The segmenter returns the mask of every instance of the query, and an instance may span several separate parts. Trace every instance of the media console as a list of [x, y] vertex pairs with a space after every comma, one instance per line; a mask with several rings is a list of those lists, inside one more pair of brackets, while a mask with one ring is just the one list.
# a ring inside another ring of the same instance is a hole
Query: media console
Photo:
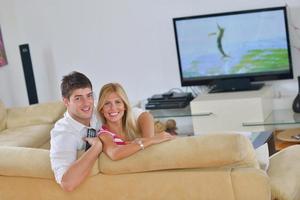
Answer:
[[263, 121], [271, 114], [272, 110], [273, 92], [271, 86], [266, 85], [259, 90], [238, 92], [214, 93], [200, 95], [190, 102], [192, 116], [203, 113], [212, 113], [209, 115], [204, 115], [200, 117], [194, 117], [193, 120], [194, 134], [197, 135], [205, 133], [230, 132], [235, 131], [248, 131], [255, 132], [268, 130], [272, 127], [261, 125], [263, 126], [243, 126], [243, 122]]

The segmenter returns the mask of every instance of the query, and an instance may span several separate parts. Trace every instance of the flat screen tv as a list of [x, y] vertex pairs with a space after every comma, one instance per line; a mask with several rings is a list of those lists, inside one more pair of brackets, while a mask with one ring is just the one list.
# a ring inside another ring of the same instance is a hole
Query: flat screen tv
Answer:
[[[263, 85], [263, 81], [285, 79], [293, 78], [292, 64], [288, 28], [286, 8], [284, 7], [269, 8], [232, 12], [173, 18], [173, 21], [181, 81], [182, 86], [208, 85], [212, 88], [211, 92], [221, 92], [259, 89]], [[261, 82], [254, 84], [252, 82]]]

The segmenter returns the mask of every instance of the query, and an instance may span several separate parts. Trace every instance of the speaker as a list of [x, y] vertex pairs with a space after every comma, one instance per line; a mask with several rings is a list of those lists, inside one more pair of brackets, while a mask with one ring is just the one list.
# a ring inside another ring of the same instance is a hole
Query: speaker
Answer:
[[36, 87], [33, 70], [32, 65], [31, 57], [30, 54], [29, 45], [27, 44], [21, 44], [23, 45], [19, 45], [19, 48], [22, 62], [25, 79], [27, 91], [29, 102], [29, 104], [34, 104], [38, 103], [38, 99], [37, 94]]

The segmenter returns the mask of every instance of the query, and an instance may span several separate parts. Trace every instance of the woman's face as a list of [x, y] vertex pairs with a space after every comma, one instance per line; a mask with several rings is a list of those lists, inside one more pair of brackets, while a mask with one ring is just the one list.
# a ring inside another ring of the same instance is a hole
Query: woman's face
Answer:
[[110, 93], [104, 101], [104, 105], [101, 111], [101, 112], [104, 116], [104, 117], [107, 121], [108, 122], [116, 122], [121, 121], [125, 111], [126, 110], [125, 105], [121, 98], [120, 97], [117, 93], [113, 92], [114, 93]]

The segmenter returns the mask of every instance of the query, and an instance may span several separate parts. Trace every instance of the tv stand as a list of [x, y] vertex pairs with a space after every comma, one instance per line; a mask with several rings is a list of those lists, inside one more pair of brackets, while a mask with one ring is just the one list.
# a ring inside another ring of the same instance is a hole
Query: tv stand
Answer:
[[210, 115], [201, 117], [193, 118], [193, 126], [195, 135], [205, 133], [231, 132], [234, 131], [249, 131], [253, 132], [258, 131], [264, 131], [273, 128], [269, 126], [243, 126], [243, 122], [254, 122], [266, 120], [272, 111], [273, 91], [271, 86], [265, 85], [262, 89], [258, 90], [239, 92], [234, 92], [202, 94], [197, 97], [190, 103], [192, 116], [201, 113], [211, 113]]
[[256, 84], [251, 83], [249, 79], [245, 78], [243, 79], [235, 79], [221, 80], [215, 81], [213, 85], [211, 91], [210, 89], [209, 93], [229, 92], [241, 91], [245, 91], [260, 90], [264, 85], [264, 83], [254, 83]]

